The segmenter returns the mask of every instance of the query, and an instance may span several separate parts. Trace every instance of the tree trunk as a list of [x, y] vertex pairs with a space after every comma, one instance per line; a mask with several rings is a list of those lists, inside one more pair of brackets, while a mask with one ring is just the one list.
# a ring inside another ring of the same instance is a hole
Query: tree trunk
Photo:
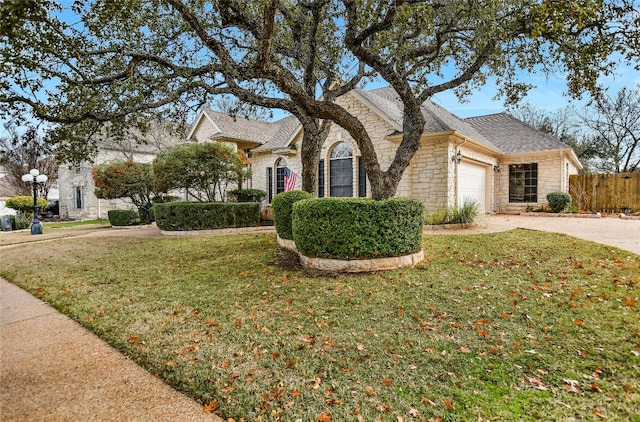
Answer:
[[321, 123], [318, 119], [310, 118], [305, 118], [303, 122], [303, 137], [301, 154], [302, 168], [302, 189], [308, 193], [315, 194], [317, 190], [318, 172], [318, 166], [320, 159], [320, 152], [323, 145], [328, 136], [331, 125], [331, 121], [326, 120]]
[[358, 146], [371, 187], [372, 200], [383, 200], [393, 197], [396, 193], [398, 185], [406, 168], [413, 156], [420, 146], [420, 140], [425, 122], [420, 109], [420, 105], [414, 102], [413, 107], [405, 105], [403, 138], [387, 171], [383, 171], [380, 167], [373, 143], [364, 126], [358, 119], [336, 104], [320, 103], [314, 110], [317, 117], [331, 120], [347, 130]]

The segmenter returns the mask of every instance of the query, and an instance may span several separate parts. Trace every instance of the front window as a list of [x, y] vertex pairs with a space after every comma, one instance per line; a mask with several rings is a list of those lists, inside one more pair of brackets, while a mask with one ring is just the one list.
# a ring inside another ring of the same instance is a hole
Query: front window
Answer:
[[82, 209], [83, 207], [82, 187], [78, 186], [74, 188], [74, 201], [75, 209]]
[[335, 197], [353, 197], [353, 153], [351, 147], [345, 142], [341, 142], [334, 147], [330, 155], [330, 172], [329, 176], [330, 188], [330, 196]]
[[529, 164], [513, 164], [509, 166], [509, 202], [514, 203], [537, 203], [538, 171], [537, 163], [531, 163]]
[[276, 162], [276, 194], [280, 193], [285, 192], [285, 169], [287, 166], [287, 161], [283, 158], [279, 158]]

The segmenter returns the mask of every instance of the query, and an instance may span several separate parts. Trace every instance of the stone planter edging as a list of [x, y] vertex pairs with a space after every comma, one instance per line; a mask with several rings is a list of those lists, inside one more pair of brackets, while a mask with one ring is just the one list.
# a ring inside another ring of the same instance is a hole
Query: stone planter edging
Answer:
[[452, 230], [467, 229], [478, 225], [478, 222], [473, 222], [469, 223], [465, 223], [445, 224], [439, 224], [433, 225], [425, 224], [423, 227], [423, 232], [435, 231], [440, 230]]
[[321, 258], [313, 258], [302, 255], [297, 249], [294, 241], [287, 239], [281, 239], [278, 235], [277, 240], [280, 247], [289, 250], [298, 254], [301, 264], [304, 268], [324, 271], [357, 273], [358, 272], [368, 272], [415, 266], [424, 260], [424, 251], [422, 250], [412, 254], [401, 256], [370, 259], [344, 260]]

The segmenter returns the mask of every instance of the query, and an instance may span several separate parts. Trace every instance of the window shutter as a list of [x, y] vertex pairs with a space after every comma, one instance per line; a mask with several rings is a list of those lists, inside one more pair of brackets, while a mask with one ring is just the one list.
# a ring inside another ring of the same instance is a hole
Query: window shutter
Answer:
[[268, 203], [272, 203], [273, 193], [273, 170], [271, 166], [266, 169], [267, 173], [267, 186], [266, 186], [268, 194]]
[[318, 173], [318, 197], [321, 198], [325, 196], [325, 174], [324, 160], [320, 160], [319, 162]]
[[362, 157], [358, 157], [358, 197], [367, 197], [366, 182], [367, 178], [365, 169], [363, 163]]

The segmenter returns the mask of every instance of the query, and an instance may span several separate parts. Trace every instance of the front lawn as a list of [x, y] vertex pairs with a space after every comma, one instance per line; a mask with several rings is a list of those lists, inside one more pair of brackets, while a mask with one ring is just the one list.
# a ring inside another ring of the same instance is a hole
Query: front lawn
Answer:
[[632, 253], [560, 235], [520, 230], [481, 236], [424, 236], [425, 262], [416, 268], [362, 275], [326, 275], [302, 270], [278, 253], [274, 234], [166, 239], [102, 238], [65, 239], [4, 249], [0, 258], [0, 275], [26, 289], [84, 325], [174, 386], [228, 419], [243, 420], [312, 421], [327, 411], [334, 421], [467, 420], [635, 420], [640, 408], [640, 258]]

